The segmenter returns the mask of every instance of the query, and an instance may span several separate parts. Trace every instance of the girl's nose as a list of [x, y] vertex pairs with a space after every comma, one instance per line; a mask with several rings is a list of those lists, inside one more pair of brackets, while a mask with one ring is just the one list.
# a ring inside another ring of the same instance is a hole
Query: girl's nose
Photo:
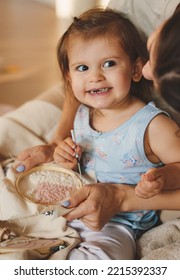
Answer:
[[104, 76], [101, 70], [99, 69], [94, 69], [90, 71], [89, 81], [92, 82], [96, 82], [96, 83], [101, 81], [104, 80]]

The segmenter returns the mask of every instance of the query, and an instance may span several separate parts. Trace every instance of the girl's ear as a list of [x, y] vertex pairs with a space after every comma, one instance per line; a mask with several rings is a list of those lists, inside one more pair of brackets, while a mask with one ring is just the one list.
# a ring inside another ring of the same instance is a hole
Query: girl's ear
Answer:
[[144, 65], [141, 59], [142, 58], [137, 58], [137, 59], [133, 67], [133, 71], [132, 78], [134, 82], [139, 82], [141, 80], [142, 74], [142, 69]]

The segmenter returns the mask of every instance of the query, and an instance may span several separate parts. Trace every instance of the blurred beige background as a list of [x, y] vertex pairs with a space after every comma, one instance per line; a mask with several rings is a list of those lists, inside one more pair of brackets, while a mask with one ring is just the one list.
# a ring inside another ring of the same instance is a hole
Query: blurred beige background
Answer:
[[9, 104], [14, 106], [18, 106], [52, 87], [58, 83], [60, 78], [60, 74], [56, 58], [56, 45], [62, 33], [69, 24], [73, 16], [77, 16], [82, 12], [93, 6], [105, 5], [109, 0], [34, 0], [0, 0], [0, 105], [5, 104]]

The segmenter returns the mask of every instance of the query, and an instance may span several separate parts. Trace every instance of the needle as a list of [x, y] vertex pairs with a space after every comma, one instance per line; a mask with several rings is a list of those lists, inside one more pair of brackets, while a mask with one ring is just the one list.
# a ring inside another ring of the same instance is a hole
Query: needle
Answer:
[[[82, 174], [80, 164], [79, 156], [77, 152], [76, 152], [75, 156], [77, 160], [78, 168], [80, 176], [81, 180], [82, 178]], [[73, 130], [71, 130], [71, 134], [73, 142], [76, 143], [75, 135]]]

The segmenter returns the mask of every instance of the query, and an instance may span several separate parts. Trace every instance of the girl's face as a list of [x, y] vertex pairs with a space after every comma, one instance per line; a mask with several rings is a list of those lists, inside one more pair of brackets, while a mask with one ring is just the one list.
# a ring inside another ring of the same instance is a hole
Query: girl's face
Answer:
[[69, 66], [69, 73], [68, 77], [74, 93], [76, 97], [80, 102], [97, 109], [112, 109], [117, 108], [126, 102], [128, 102], [131, 97], [129, 94], [130, 87], [132, 79], [138, 82], [141, 78], [142, 72], [141, 73], [142, 65], [141, 66], [140, 73], [137, 79], [137, 65], [132, 65], [129, 57], [120, 45], [117, 39], [112, 37], [108, 39], [101, 38], [97, 38], [92, 41], [85, 41], [76, 36], [68, 50]]

